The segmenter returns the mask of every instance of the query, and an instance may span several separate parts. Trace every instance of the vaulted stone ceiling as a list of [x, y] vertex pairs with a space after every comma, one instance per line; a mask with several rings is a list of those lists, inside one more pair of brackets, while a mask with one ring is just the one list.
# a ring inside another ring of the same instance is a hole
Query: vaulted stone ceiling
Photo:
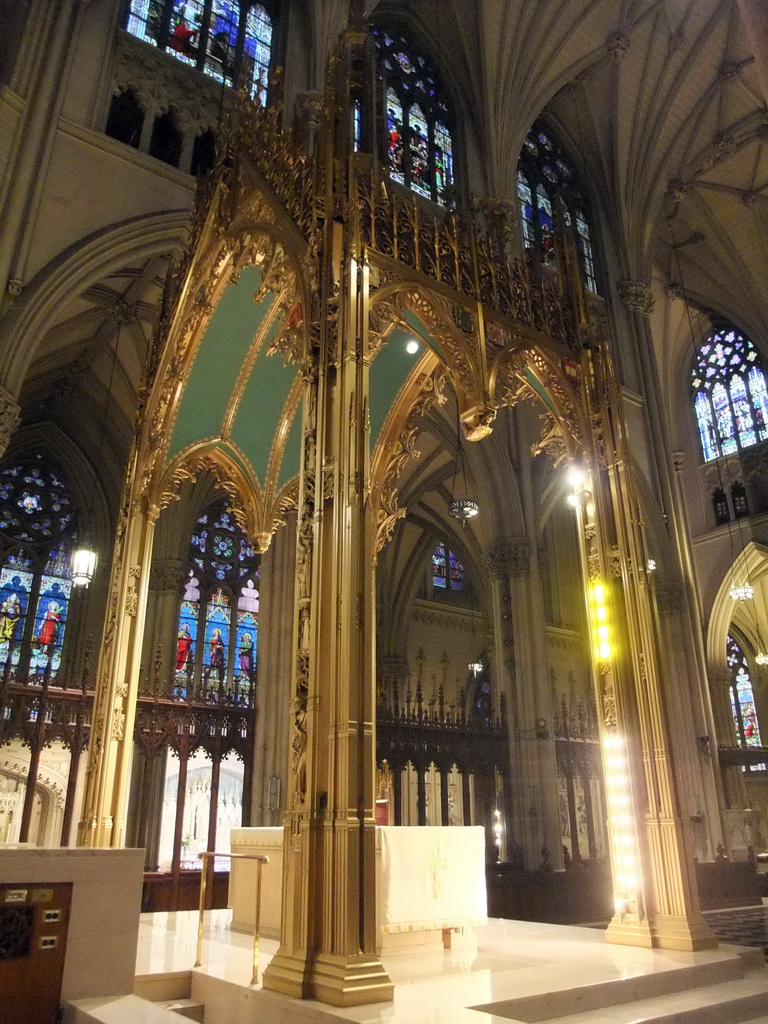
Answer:
[[27, 423], [50, 421], [63, 427], [76, 443], [94, 454], [101, 446], [104, 466], [111, 467], [118, 489], [132, 434], [133, 422], [150, 340], [155, 327], [168, 261], [165, 256], [156, 256], [138, 264], [125, 266], [95, 283], [62, 307], [52, 326], [40, 341], [29, 369], [21, 397]]

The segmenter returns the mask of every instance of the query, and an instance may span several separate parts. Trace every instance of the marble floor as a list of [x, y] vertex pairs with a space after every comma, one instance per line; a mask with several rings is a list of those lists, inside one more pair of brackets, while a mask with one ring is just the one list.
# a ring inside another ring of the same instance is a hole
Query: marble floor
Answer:
[[[759, 954], [753, 955], [746, 980], [738, 952], [732, 945], [700, 953], [661, 951], [608, 944], [601, 930], [498, 920], [476, 929], [477, 948], [402, 954], [382, 958], [395, 987], [394, 1001], [349, 1009], [333, 1009], [312, 1001], [295, 1002], [250, 985], [252, 943], [247, 936], [229, 931], [231, 911], [221, 910], [207, 914], [202, 967], [190, 972], [195, 958], [197, 913], [151, 914], [142, 916], [136, 967], [137, 980], [141, 983], [187, 977], [191, 997], [205, 1003], [205, 1024], [235, 1024], [258, 1020], [261, 1024], [347, 1020], [369, 1024], [506, 1024], [519, 1020], [542, 1020], [554, 1016], [603, 1024], [642, 1019], [635, 1015], [617, 1012], [616, 1003], [672, 993], [683, 987], [678, 979], [687, 975], [687, 987], [697, 990], [721, 984], [740, 992], [765, 991], [761, 1012], [728, 1019], [738, 1020], [768, 1020], [768, 977]], [[261, 940], [260, 971], [268, 964], [278, 944], [270, 939]]]

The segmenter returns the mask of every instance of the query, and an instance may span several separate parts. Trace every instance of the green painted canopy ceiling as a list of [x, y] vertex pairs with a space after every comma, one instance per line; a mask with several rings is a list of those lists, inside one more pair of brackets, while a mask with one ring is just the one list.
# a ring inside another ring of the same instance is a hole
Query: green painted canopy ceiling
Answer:
[[[258, 302], [254, 301], [263, 277], [258, 267], [248, 267], [223, 293], [196, 352], [175, 421], [168, 457], [170, 462], [184, 451], [205, 442], [224, 448], [255, 478], [255, 482], [262, 490], [270, 470], [270, 460], [279, 459], [278, 491], [299, 472], [301, 418], [296, 398], [297, 367], [285, 364], [279, 351], [268, 355], [269, 346], [277, 331], [280, 319], [273, 292], [269, 292]], [[371, 444], [374, 448], [393, 404], [429, 345], [442, 360], [443, 354], [421, 321], [408, 310], [404, 316], [413, 330], [413, 334], [400, 327], [392, 331], [372, 362], [370, 381]], [[282, 457], [275, 447], [275, 438], [286, 417], [291, 420]], [[419, 339], [417, 352], [409, 353], [406, 346], [415, 340]], [[231, 404], [239, 392], [234, 416]], [[232, 420], [226, 437], [225, 432], [228, 418]]]
[[[274, 292], [268, 292], [260, 302], [253, 301], [261, 285], [262, 273], [256, 266], [243, 269], [237, 282], [228, 286], [217, 306], [198, 348], [176, 418], [169, 453], [170, 460], [187, 448], [204, 441], [217, 442], [232, 454], [241, 453], [262, 488], [266, 480], [273, 443], [297, 375], [296, 367], [284, 364], [281, 353], [266, 354], [279, 325]], [[291, 479], [299, 470], [299, 427], [293, 423], [280, 464], [279, 487]], [[240, 380], [241, 393], [227, 439], [223, 438], [225, 421]]]

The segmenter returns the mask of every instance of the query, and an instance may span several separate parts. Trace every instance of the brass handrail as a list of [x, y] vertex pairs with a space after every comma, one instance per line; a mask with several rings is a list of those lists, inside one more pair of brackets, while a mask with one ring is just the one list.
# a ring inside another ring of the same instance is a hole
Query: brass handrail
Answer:
[[231, 859], [244, 859], [255, 860], [257, 864], [255, 896], [255, 909], [253, 959], [251, 984], [258, 984], [258, 966], [260, 914], [261, 878], [263, 865], [269, 863], [268, 856], [255, 854], [221, 853], [206, 851], [198, 855], [203, 862], [201, 874], [198, 929], [196, 959], [194, 968], [202, 966], [202, 955], [203, 933], [207, 879], [210, 863], [214, 862], [216, 857], [223, 857]]

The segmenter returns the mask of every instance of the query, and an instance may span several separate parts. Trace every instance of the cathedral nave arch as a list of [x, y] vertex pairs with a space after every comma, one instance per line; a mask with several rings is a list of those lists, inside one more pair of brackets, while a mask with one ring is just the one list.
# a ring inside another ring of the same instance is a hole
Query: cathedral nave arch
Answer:
[[4, 353], [0, 362], [0, 379], [11, 394], [19, 395], [37, 347], [56, 321], [63, 307], [89, 288], [127, 264], [179, 251], [189, 229], [189, 211], [181, 210], [133, 218], [127, 222], [111, 226], [81, 240], [55, 258], [28, 283], [0, 323], [0, 347]]

